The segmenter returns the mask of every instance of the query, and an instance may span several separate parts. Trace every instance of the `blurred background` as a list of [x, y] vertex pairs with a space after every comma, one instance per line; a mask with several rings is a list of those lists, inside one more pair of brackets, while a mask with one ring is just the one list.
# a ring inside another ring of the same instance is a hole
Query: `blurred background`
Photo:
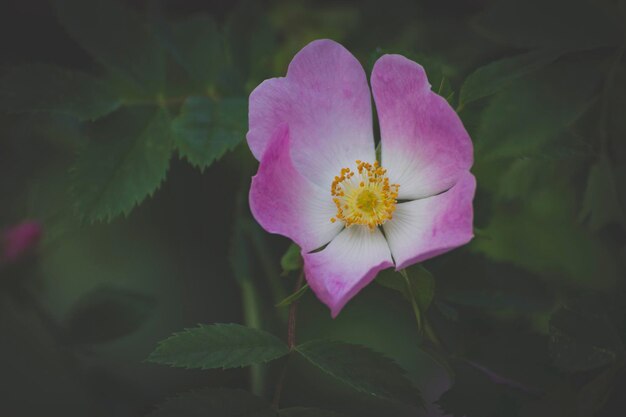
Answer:
[[333, 38], [354, 53], [368, 72], [382, 53], [400, 53], [424, 65], [433, 88], [456, 108], [474, 141], [478, 189], [475, 201], [476, 237], [469, 245], [423, 264], [436, 285], [427, 315], [449, 353], [447, 363], [420, 343], [409, 301], [388, 285], [370, 284], [334, 319], [310, 291], [300, 299], [297, 340], [331, 338], [365, 345], [397, 360], [424, 395], [425, 409], [413, 409], [360, 395], [299, 359], [290, 364], [281, 405], [320, 407], [353, 416], [588, 417], [620, 416], [625, 408], [624, 344], [626, 335], [625, 271], [626, 251], [626, 66], [624, 62], [626, 1], [556, 0], [167, 1], [64, 1], [6, 0], [0, 3], [0, 412], [14, 416], [143, 416], [177, 392], [204, 387], [243, 388], [270, 400], [281, 366], [207, 371], [176, 369], [144, 362], [160, 340], [197, 323], [239, 322], [285, 338], [287, 309], [274, 306], [294, 289], [296, 275], [281, 258], [289, 246], [287, 239], [267, 234], [250, 218], [246, 194], [257, 164], [245, 143], [248, 93], [264, 79], [284, 75], [292, 56], [312, 39]]

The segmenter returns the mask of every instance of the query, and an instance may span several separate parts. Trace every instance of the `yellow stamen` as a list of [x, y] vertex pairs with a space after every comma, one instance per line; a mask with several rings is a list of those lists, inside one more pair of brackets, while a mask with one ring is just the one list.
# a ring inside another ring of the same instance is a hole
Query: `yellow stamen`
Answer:
[[[338, 220], [343, 221], [347, 228], [354, 224], [367, 225], [371, 230], [391, 219], [396, 207], [399, 184], [390, 184], [386, 174], [386, 170], [381, 167], [377, 161], [373, 164], [356, 160], [356, 172], [348, 168], [342, 168], [340, 174], [334, 178], [331, 187], [331, 194], [334, 202], [337, 207], [337, 214], [330, 221], [334, 223]], [[353, 178], [356, 173], [357, 177]]]

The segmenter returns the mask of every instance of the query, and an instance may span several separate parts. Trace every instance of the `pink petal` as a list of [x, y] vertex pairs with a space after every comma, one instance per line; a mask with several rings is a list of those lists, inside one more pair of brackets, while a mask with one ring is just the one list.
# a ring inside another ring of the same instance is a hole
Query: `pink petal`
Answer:
[[342, 167], [351, 167], [357, 159], [373, 162], [375, 158], [372, 125], [371, 97], [364, 71], [357, 59], [338, 43], [330, 40], [317, 40], [304, 47], [292, 60], [286, 77], [267, 80], [258, 86], [250, 95], [248, 144], [257, 159], [261, 159], [274, 132], [283, 124], [287, 124], [290, 132], [291, 152], [294, 165], [306, 178], [325, 188], [329, 188], [334, 176], [339, 174]]
[[392, 183], [400, 184], [399, 199], [417, 199], [437, 194], [451, 187], [471, 167], [473, 160], [472, 142], [457, 114], [443, 98], [431, 91], [424, 69], [419, 65], [400, 55], [384, 55], [375, 64], [372, 74], [372, 87], [380, 123], [382, 146], [382, 165], [386, 168]]
[[438, 195], [405, 203], [398, 204], [391, 220], [383, 225], [384, 231], [398, 270], [433, 257], [453, 249], [469, 242], [473, 236], [473, 211], [472, 202], [476, 186], [475, 178], [467, 171], [450, 190]]
[[330, 307], [332, 316], [336, 317], [343, 307], [355, 294], [372, 281], [380, 270], [393, 266], [391, 255], [385, 238], [378, 229], [371, 230], [363, 226], [353, 226], [343, 230], [338, 236], [334, 238], [326, 248], [319, 252], [304, 254], [304, 270], [308, 283], [320, 300]]
[[340, 230], [342, 226], [338, 223], [331, 224], [330, 220], [336, 213], [336, 207], [332, 201], [330, 192], [316, 186], [307, 180], [294, 169], [290, 155], [290, 140], [288, 128], [284, 125], [281, 129], [276, 131], [275, 139], [271, 142], [264, 154], [257, 173], [253, 178], [249, 198], [251, 211], [254, 217], [264, 229], [271, 233], [281, 234], [290, 238], [306, 251], [310, 251], [318, 248], [329, 242]]

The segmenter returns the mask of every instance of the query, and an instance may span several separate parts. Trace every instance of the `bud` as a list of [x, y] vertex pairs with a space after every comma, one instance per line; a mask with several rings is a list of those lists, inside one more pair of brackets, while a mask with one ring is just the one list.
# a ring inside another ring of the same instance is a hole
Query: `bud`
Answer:
[[42, 234], [42, 226], [36, 221], [25, 221], [25, 222], [12, 226], [4, 230], [0, 236], [0, 262], [12, 263], [17, 261], [29, 254], [38, 243]]

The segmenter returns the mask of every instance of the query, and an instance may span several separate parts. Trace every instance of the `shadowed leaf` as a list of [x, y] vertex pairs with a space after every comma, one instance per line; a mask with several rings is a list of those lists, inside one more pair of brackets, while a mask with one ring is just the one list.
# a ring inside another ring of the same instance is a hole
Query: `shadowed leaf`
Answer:
[[174, 135], [175, 144], [181, 156], [186, 158], [191, 164], [201, 169], [207, 168], [215, 161], [221, 158], [226, 152], [235, 148], [244, 139], [247, 128], [247, 102], [242, 99], [226, 99], [215, 101], [206, 97], [189, 97], [183, 104], [180, 114], [173, 122], [172, 127]]
[[166, 112], [162, 109], [138, 108], [115, 114], [92, 127], [93, 137], [79, 155], [72, 172], [73, 186], [72, 190], [79, 215], [90, 221], [108, 221], [121, 214], [128, 215], [135, 206], [154, 193], [166, 176], [172, 148], [169, 122]]
[[69, 115], [81, 120], [94, 120], [112, 112], [121, 105], [121, 101], [107, 84], [87, 74], [67, 70], [50, 65], [39, 64], [37, 65], [26, 65], [10, 69], [0, 80], [0, 110], [11, 113], [48, 112]]
[[479, 68], [467, 77], [460, 91], [460, 107], [481, 98], [486, 97], [497, 92], [509, 84], [516, 79], [523, 76], [544, 66], [557, 59], [562, 52], [549, 49], [536, 51], [492, 62]]
[[140, 86], [145, 90], [153, 93], [160, 92], [165, 77], [164, 54], [156, 38], [147, 23], [136, 13], [128, 9], [116, 0], [94, 0], [90, 1], [74, 0], [54, 0], [60, 22], [71, 36], [96, 60], [111, 70]]
[[100, 287], [89, 293], [79, 300], [72, 309], [67, 320], [68, 336], [71, 342], [81, 344], [102, 343], [128, 335], [138, 329], [149, 317], [154, 308], [154, 300], [150, 297], [120, 288]]
[[335, 341], [317, 340], [298, 345], [296, 349], [305, 359], [328, 374], [347, 384], [356, 390], [382, 399], [393, 400], [415, 405], [421, 405], [422, 401], [418, 390], [406, 376], [404, 370], [392, 360], [379, 353], [362, 346]]
[[176, 367], [205, 369], [242, 367], [270, 361], [281, 357], [289, 353], [288, 346], [272, 334], [256, 329], [236, 324], [215, 324], [213, 325], [201, 325], [176, 334], [161, 342], [147, 360], [151, 362], [170, 365]]

